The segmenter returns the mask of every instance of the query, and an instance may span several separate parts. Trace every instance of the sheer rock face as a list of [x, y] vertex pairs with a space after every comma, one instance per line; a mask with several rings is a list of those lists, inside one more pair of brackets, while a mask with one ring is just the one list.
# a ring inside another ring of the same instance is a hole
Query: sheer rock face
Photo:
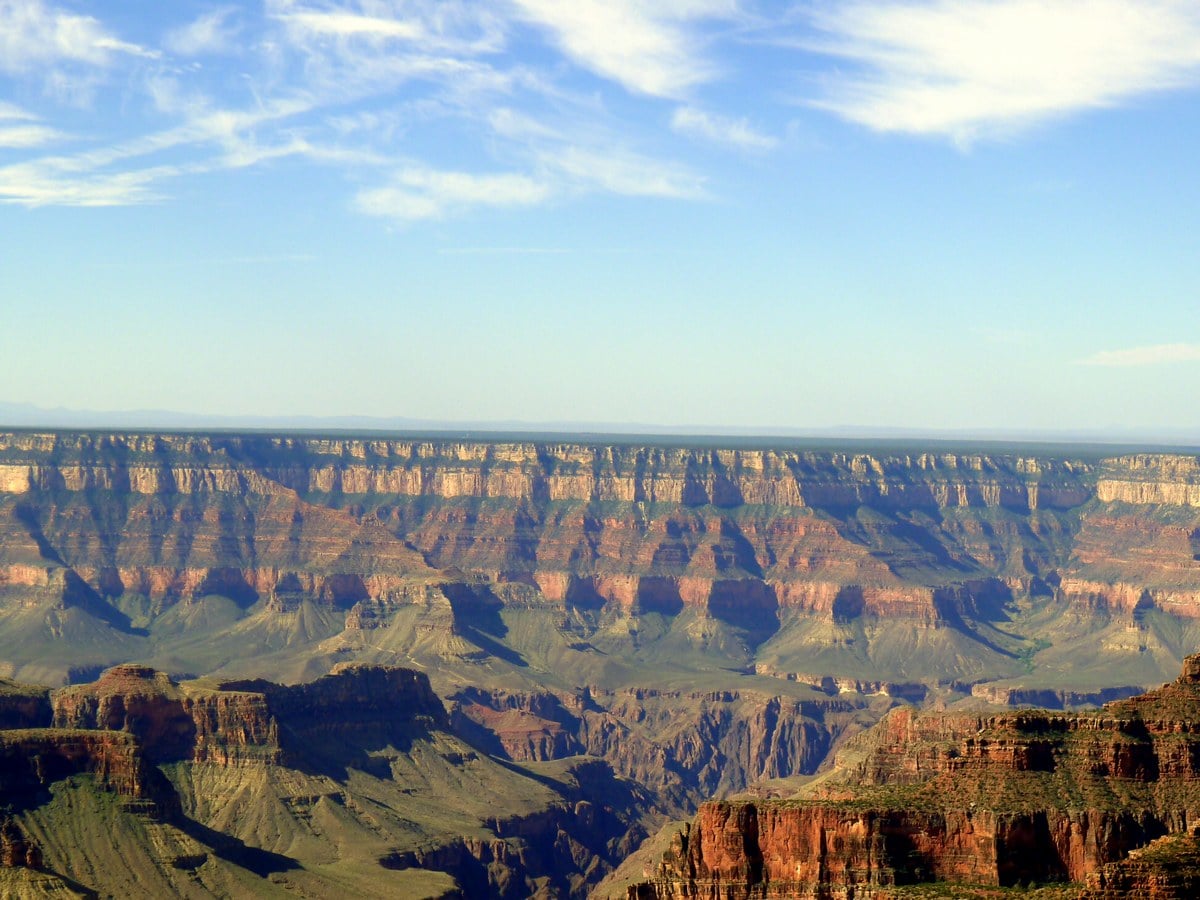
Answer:
[[229, 762], [244, 758], [279, 761], [286, 745], [302, 747], [306, 742], [338, 736], [349, 739], [362, 731], [376, 731], [386, 735], [418, 719], [440, 728], [449, 725], [445, 711], [424, 674], [406, 669], [346, 664], [310, 684], [286, 686], [260, 680], [218, 682], [213, 686], [174, 683], [166, 674], [141, 665], [121, 665], [108, 670], [95, 682], [53, 691], [54, 727], [119, 731], [134, 734], [147, 757], [154, 761], [178, 760]]
[[[176, 829], [161, 847], [136, 824], [133, 854], [149, 854], [169, 868], [198, 869], [211, 854], [273, 867], [274, 876], [304, 868], [298, 860], [328, 866], [340, 859], [341, 841], [362, 842], [349, 866], [351, 876], [376, 879], [379, 897], [405, 891], [388, 877], [399, 869], [426, 868], [450, 874], [466, 895], [521, 899], [542, 890], [554, 895], [581, 896], [646, 836], [637, 816], [656, 810], [655, 799], [639, 786], [620, 778], [601, 760], [579, 758], [529, 777], [483, 758], [449, 732], [450, 719], [424, 673], [392, 667], [343, 664], [311, 683], [286, 686], [260, 680], [176, 682], [150, 667], [124, 664], [106, 671], [94, 682], [50, 692], [54, 718], [39, 728], [0, 729], [0, 808], [13, 817], [0, 816], [0, 882], [6, 868], [41, 867], [43, 851], [23, 832], [20, 821], [75, 790], [111, 792], [121, 799], [90, 810], [91, 816], [129, 815]], [[347, 888], [335, 879], [306, 887], [322, 897]], [[107, 873], [84, 866], [89, 881], [104, 892]], [[63, 848], [50, 842], [46, 855], [58, 852], [51, 874], [64, 872]], [[485, 813], [473, 821], [474, 811], [448, 816], [440, 807], [460, 804]], [[462, 781], [496, 797], [462, 796]], [[432, 771], [429, 782], [413, 776], [414, 771]], [[432, 804], [434, 825], [423, 825]], [[521, 782], [506, 795], [508, 778]], [[332, 830], [327, 847], [319, 839]]]
[[[98, 668], [136, 655], [130, 617], [153, 622], [166, 611], [189, 610], [215, 594], [241, 607], [287, 616], [312, 603], [349, 642], [369, 643], [406, 611], [427, 610], [430, 627], [457, 626], [457, 616], [442, 617], [445, 589], [491, 584], [502, 607], [518, 601], [503, 585], [527, 587], [523, 601], [570, 615], [676, 615], [685, 610], [744, 630], [755, 648], [797, 622], [840, 628], [901, 620], [917, 628], [955, 628], [965, 620], [995, 622], [1014, 600], [1052, 597], [1072, 612], [1128, 624], [1128, 653], [1144, 647], [1139, 622], [1153, 609], [1183, 620], [1200, 618], [1200, 466], [1194, 456], [1148, 455], [1096, 460], [967, 453], [860, 453], [775, 449], [714, 449], [557, 443], [331, 439], [266, 436], [0, 432], [0, 615], [37, 611], [49, 624], [38, 633], [62, 634], [75, 611], [114, 625], [113, 644], [85, 662]], [[0, 661], [0, 674], [50, 678], [45, 665]], [[54, 670], [61, 684], [81, 674]]]
[[[1144, 601], [1138, 585], [1151, 550], [1175, 577], [1149, 586], [1151, 602], [1182, 615], [1200, 615], [1200, 571], [1189, 543], [1194, 529], [1154, 519], [1158, 506], [1194, 508], [1199, 482], [1193, 457], [1145, 456], [1094, 462], [975, 454], [868, 454], [772, 450], [719, 450], [562, 444], [333, 440], [272, 437], [0, 433], [0, 498], [6, 498], [0, 585], [53, 588], [56, 558], [101, 598], [139, 594], [164, 607], [217, 592], [246, 603], [263, 600], [286, 609], [291, 599], [303, 595], [338, 608], [403, 596], [414, 578], [433, 577], [441, 567], [536, 584], [551, 604], [593, 603], [662, 610], [694, 605], [726, 619], [793, 608], [833, 617], [868, 615], [940, 620], [977, 596], [980, 584], [1027, 589], [1035, 578], [1061, 577], [1066, 595], [1128, 612]], [[913, 581], [906, 573], [932, 562], [970, 575], [954, 587]], [[1069, 559], [1073, 525], [1054, 516], [1086, 506], [1075, 561]], [[861, 507], [910, 518], [904, 524], [855, 517]]]
[[31, 796], [57, 780], [72, 774], [87, 774], [96, 776], [100, 783], [124, 797], [155, 800], [159, 780], [148, 766], [137, 741], [129, 733], [75, 729], [18, 729], [0, 732], [0, 797], [9, 798]]
[[45, 727], [51, 724], [53, 714], [50, 702], [49, 689], [41, 686], [20, 684], [0, 678], [0, 730], [19, 728], [32, 728]]
[[1111, 704], [1094, 713], [1064, 714], [1034, 710], [990, 716], [893, 711], [878, 727], [851, 742], [839, 756], [840, 769], [792, 800], [777, 802], [726, 802], [706, 804], [663, 859], [656, 879], [630, 891], [636, 897], [701, 897], [868, 896], [866, 891], [929, 881], [1007, 886], [1030, 882], [1089, 882], [1089, 897], [1173, 896], [1164, 885], [1196, 883], [1198, 853], [1183, 873], [1152, 851], [1128, 859], [1133, 851], [1161, 836], [1186, 832], [1200, 812], [1200, 658], [1188, 657], [1181, 678], [1152, 693]]
[[53, 693], [54, 728], [98, 729], [128, 732], [136, 737], [149, 756], [156, 758], [182, 758], [189, 755], [196, 731], [192, 718], [183, 707], [181, 690], [165, 674], [143, 666], [123, 665], [109, 669], [96, 683], [65, 688]]

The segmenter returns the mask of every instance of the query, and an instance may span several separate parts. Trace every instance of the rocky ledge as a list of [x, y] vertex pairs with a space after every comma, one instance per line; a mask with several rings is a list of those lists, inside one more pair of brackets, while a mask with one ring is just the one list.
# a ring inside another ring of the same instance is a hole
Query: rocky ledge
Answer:
[[143, 753], [153, 761], [179, 760], [229, 762], [250, 758], [277, 761], [289, 750], [297, 753], [333, 729], [344, 737], [348, 729], [379, 732], [384, 737], [424, 725], [446, 726], [447, 717], [425, 674], [399, 667], [342, 665], [312, 683], [288, 686], [262, 680], [177, 682], [149, 667], [131, 664], [110, 668], [95, 682], [52, 691], [53, 723], [56, 728], [91, 729], [126, 732], [136, 737]]
[[894, 711], [875, 729], [847, 743], [833, 770], [790, 800], [710, 803], [677, 835], [650, 880], [629, 889], [630, 898], [844, 898], [881, 897], [902, 886], [936, 882], [997, 887], [1058, 883], [1078, 883], [1081, 897], [1183, 896], [1173, 886], [1194, 884], [1199, 873], [1191, 830], [1200, 819], [1200, 655], [1187, 658], [1181, 678], [1148, 694], [1112, 703], [1093, 713], [1058, 713], [1040, 709], [992, 715]]

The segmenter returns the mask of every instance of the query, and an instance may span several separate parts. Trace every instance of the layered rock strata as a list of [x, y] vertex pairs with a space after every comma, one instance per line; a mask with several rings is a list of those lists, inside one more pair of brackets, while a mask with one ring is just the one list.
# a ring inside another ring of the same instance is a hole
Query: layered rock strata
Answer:
[[998, 715], [916, 713], [910, 709], [895, 709], [877, 728], [853, 742], [839, 755], [840, 769], [791, 801], [707, 803], [660, 863], [655, 879], [631, 890], [630, 896], [668, 898], [870, 897], [897, 886], [935, 881], [1004, 887], [1032, 883], [1091, 881], [1088, 896], [1121, 897], [1148, 896], [1149, 885], [1192, 884], [1199, 869], [1167, 877], [1129, 859], [1131, 852], [1165, 835], [1191, 833], [1200, 811], [1200, 656], [1188, 658], [1181, 678], [1155, 692], [1111, 704], [1092, 714], [1064, 714], [1036, 710]]
[[[160, 606], [214, 593], [283, 607], [303, 595], [343, 608], [403, 595], [412, 578], [450, 567], [494, 578], [534, 583], [547, 602], [568, 605], [608, 604], [665, 611], [699, 605], [718, 618], [759, 619], [768, 627], [776, 610], [792, 608], [836, 619], [870, 615], [942, 621], [1001, 592], [1035, 591], [1058, 579], [1065, 596], [1129, 612], [1148, 601], [1180, 615], [1200, 616], [1200, 574], [1188, 529], [1155, 520], [1157, 506], [1195, 508], [1196, 464], [1193, 457], [1143, 456], [1096, 460], [957, 453], [891, 454], [584, 445], [168, 435], [14, 433], [0, 436], [0, 497], [7, 498], [0, 585], [57, 590], [67, 603], [82, 603], [89, 590], [104, 599], [137, 594]], [[1114, 518], [1140, 531], [1161, 556], [1156, 570], [1173, 573], [1160, 584], [1143, 584], [1146, 559], [1108, 541]], [[1073, 511], [1092, 504], [1097, 512], [1079, 529], [1080, 552], [1072, 560]], [[59, 564], [78, 577], [79, 585], [55, 581]], [[853, 512], [874, 509], [892, 520], [872, 521]]]
[[[206, 888], [182, 889], [173, 875], [137, 896], [179, 891], [183, 895], [229, 895], [229, 884], [242, 883], [233, 896], [257, 895], [254, 878], [314, 865], [329, 866], [342, 857], [322, 840], [366, 842], [344, 877], [360, 879], [373, 896], [406, 895], [398, 874], [417, 868], [447, 873], [466, 895], [520, 898], [542, 888], [556, 895], [580, 896], [646, 835], [636, 818], [654, 809], [655, 801], [637, 786], [614, 776], [605, 762], [583, 758], [557, 765], [547, 776], [524, 775], [489, 761], [450, 734], [448, 714], [423, 673], [401, 668], [345, 664], [309, 684], [281, 685], [263, 681], [176, 681], [150, 667], [128, 664], [105, 671], [96, 681], [50, 692], [51, 716], [38, 728], [0, 729], [0, 808], [12, 815], [0, 818], [0, 894], [13, 884], [3, 867], [40, 869], [48, 857], [19, 823], [33, 821], [43, 841], [63, 826], [53, 815], [131, 816], [154, 822], [155, 837], [146, 823], [124, 826], [129, 854], [150, 858], [142, 870], [204, 870]], [[86, 849], [60, 845], [45, 874], [73, 878], [84, 872], [101, 892], [118, 890], [87, 862], [105, 840], [103, 821], [71, 824], [90, 836]], [[487, 796], [409, 797], [427, 791], [431, 770], [443, 785], [488, 784]], [[333, 882], [291, 884], [302, 895], [329, 896]], [[214, 856], [241, 867], [237, 876], [221, 875], [207, 863]], [[86, 797], [93, 790], [120, 798], [117, 809]], [[445, 811], [459, 806], [487, 811], [478, 817]], [[228, 806], [242, 811], [227, 820]]]

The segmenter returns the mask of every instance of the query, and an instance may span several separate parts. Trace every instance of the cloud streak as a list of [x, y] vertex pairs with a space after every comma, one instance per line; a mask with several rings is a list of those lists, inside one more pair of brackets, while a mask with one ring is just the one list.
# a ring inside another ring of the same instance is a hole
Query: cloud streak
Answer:
[[1099, 352], [1077, 361], [1079, 365], [1106, 367], [1137, 367], [1162, 364], [1196, 362], [1200, 362], [1200, 343], [1174, 343], [1153, 345]]
[[440, 218], [450, 213], [477, 207], [518, 207], [539, 204], [550, 196], [550, 187], [526, 175], [514, 173], [477, 175], [464, 172], [411, 168], [397, 172], [389, 186], [361, 191], [355, 198], [355, 207], [365, 214], [409, 221]]
[[704, 20], [735, 18], [738, 12], [735, 0], [663, 0], [654, 3], [637, 0], [573, 0], [569, 4], [556, 0], [514, 0], [526, 20], [547, 30], [565, 53], [584, 68], [620, 84], [631, 92], [658, 97], [683, 97], [691, 87], [714, 78], [717, 68], [704, 56], [700, 40], [690, 27]]
[[221, 8], [202, 15], [186, 25], [168, 32], [164, 39], [164, 46], [174, 54], [186, 57], [226, 53], [232, 49], [238, 30], [230, 21], [235, 11], [231, 8]]
[[962, 144], [1011, 133], [1046, 120], [1084, 110], [1114, 106], [1142, 94], [1200, 84], [1200, 6], [1190, 0], [934, 0], [898, 3], [874, 0], [817, 6], [810, 19], [821, 35], [803, 42], [807, 49], [857, 64], [858, 70], [838, 71], [826, 78], [824, 95], [811, 104], [876, 131], [948, 137]]
[[0, 148], [29, 148], [41, 146], [61, 139], [66, 136], [55, 129], [40, 125], [25, 124], [13, 126], [7, 126], [0, 125]]
[[689, 106], [682, 106], [675, 110], [671, 119], [671, 127], [678, 133], [745, 151], [764, 151], [773, 149], [779, 144], [777, 140], [754, 129], [746, 119], [730, 119]]
[[0, 0], [0, 71], [22, 74], [38, 67], [69, 62], [101, 66], [107, 65], [115, 54], [154, 57], [157, 52], [120, 40], [106, 30], [96, 18], [66, 12], [47, 5], [39, 0]]

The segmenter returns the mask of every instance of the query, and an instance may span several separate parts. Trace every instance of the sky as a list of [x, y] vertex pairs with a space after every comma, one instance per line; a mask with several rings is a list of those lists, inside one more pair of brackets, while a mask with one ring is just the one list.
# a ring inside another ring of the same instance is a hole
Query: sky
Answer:
[[1190, 0], [256, 0], [244, 2], [0, 0], [0, 402], [97, 410], [157, 409], [239, 416], [380, 416], [456, 422], [607, 423], [803, 431], [841, 427], [918, 430], [1200, 432], [1200, 4]]

